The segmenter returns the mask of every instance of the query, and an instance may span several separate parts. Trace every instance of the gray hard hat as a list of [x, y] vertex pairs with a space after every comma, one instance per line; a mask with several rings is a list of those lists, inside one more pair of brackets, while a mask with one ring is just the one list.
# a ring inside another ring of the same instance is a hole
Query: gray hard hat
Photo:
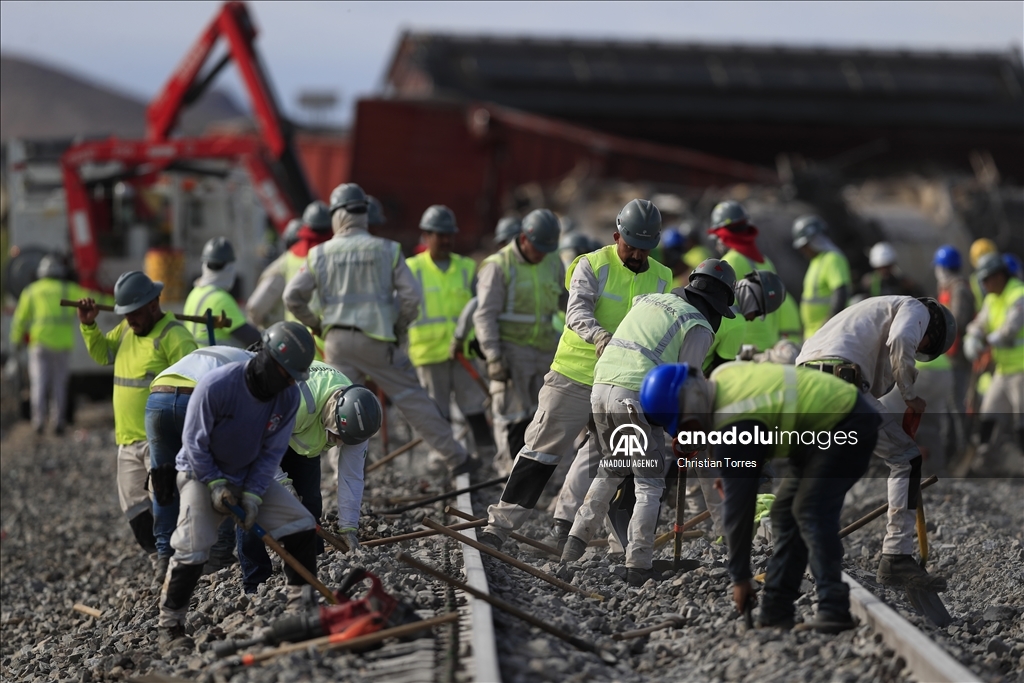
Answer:
[[546, 208], [532, 210], [522, 221], [522, 232], [533, 247], [544, 253], [554, 252], [559, 246], [560, 226], [559, 221], [553, 212]]
[[932, 342], [929, 347], [917, 353], [918, 359], [926, 362], [934, 360], [951, 348], [957, 337], [957, 324], [951, 311], [932, 297], [921, 297], [916, 300], [925, 304], [929, 311], [930, 319], [926, 331]]
[[214, 269], [220, 269], [225, 265], [236, 260], [235, 253], [232, 245], [225, 237], [216, 237], [209, 240], [204, 246], [201, 257], [202, 262]]
[[119, 277], [114, 286], [114, 296], [115, 300], [114, 313], [124, 315], [132, 312], [158, 298], [164, 287], [163, 282], [154, 282], [141, 271], [128, 271]]
[[303, 212], [302, 219], [302, 224], [308, 227], [315, 232], [327, 232], [331, 230], [331, 214], [326, 204], [318, 199], [308, 205]]
[[752, 270], [741, 281], [746, 280], [757, 283], [759, 295], [757, 295], [758, 305], [763, 315], [772, 314], [780, 308], [786, 296], [786, 291], [782, 280], [776, 273], [766, 270]]
[[718, 313], [727, 318], [734, 318], [736, 313], [730, 309], [735, 300], [734, 288], [736, 283], [735, 271], [729, 263], [723, 260], [711, 258], [702, 262], [690, 273], [686, 289], [704, 298]]
[[808, 244], [817, 235], [826, 233], [828, 229], [827, 225], [824, 220], [815, 215], [807, 215], [799, 218], [795, 221], [792, 227], [792, 244], [795, 249], [799, 249]]
[[299, 239], [298, 233], [302, 226], [302, 220], [293, 217], [288, 223], [282, 235], [286, 250], [287, 249], [294, 245]]
[[616, 229], [628, 246], [636, 249], [649, 250], [654, 249], [659, 244], [662, 221], [660, 211], [651, 201], [644, 199], [634, 199], [629, 202], [621, 209], [616, 218]]
[[983, 255], [979, 260], [976, 271], [976, 274], [979, 282], [999, 272], [1003, 272], [1009, 274], [1009, 269], [999, 253], [994, 252]]
[[386, 219], [381, 202], [376, 197], [367, 195], [368, 213], [368, 226], [382, 225], [386, 223]]
[[453, 234], [458, 232], [456, 220], [454, 212], [446, 206], [442, 205], [431, 205], [423, 213], [419, 226], [421, 230], [441, 234]]
[[573, 232], [564, 235], [560, 241], [558, 246], [559, 250], [572, 250], [578, 255], [586, 253], [592, 250], [591, 246], [592, 242], [588, 236], [579, 232]]
[[497, 243], [508, 242], [522, 232], [522, 223], [518, 218], [512, 217], [503, 217], [498, 222], [495, 232], [494, 241]]
[[367, 195], [360, 186], [354, 183], [345, 183], [336, 187], [330, 195], [329, 210], [331, 214], [340, 209], [344, 209], [348, 212], [357, 214], [366, 212], [368, 204]]
[[749, 216], [744, 207], [739, 202], [732, 200], [727, 200], [717, 204], [712, 211], [710, 220], [711, 224], [710, 229], [713, 230], [724, 227], [733, 232], [746, 232], [749, 225]]
[[261, 336], [263, 347], [279, 365], [283, 367], [295, 381], [303, 381], [309, 378], [309, 368], [315, 356], [315, 343], [312, 335], [307, 328], [298, 322], [290, 321], [283, 321], [274, 324], [264, 330]]
[[337, 390], [331, 397], [333, 404], [333, 414], [328, 417], [334, 420], [326, 426], [329, 430], [339, 435], [342, 442], [347, 445], [357, 445], [366, 441], [379, 431], [382, 424], [383, 410], [375, 394], [363, 385], [354, 384]]
[[41, 259], [37, 268], [36, 273], [36, 278], [47, 278], [62, 279], [67, 276], [66, 268], [62, 260], [58, 257], [49, 253]]

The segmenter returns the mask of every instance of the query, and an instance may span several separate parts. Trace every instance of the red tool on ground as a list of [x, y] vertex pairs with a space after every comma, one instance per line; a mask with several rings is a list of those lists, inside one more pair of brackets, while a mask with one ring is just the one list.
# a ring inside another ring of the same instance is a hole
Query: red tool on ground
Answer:
[[[245, 641], [225, 641], [215, 644], [214, 653], [221, 658], [236, 654], [239, 650], [258, 645], [275, 646], [283, 642], [299, 642], [331, 635], [341, 636], [336, 642], [366, 635], [384, 629], [412, 623], [420, 620], [412, 607], [389, 594], [384, 588], [378, 577], [362, 568], [353, 568], [335, 594], [338, 605], [315, 607], [299, 614], [283, 618], [275, 622], [259, 637]], [[371, 587], [363, 597], [356, 599], [349, 597], [348, 593], [355, 585], [366, 579], [371, 580]]]

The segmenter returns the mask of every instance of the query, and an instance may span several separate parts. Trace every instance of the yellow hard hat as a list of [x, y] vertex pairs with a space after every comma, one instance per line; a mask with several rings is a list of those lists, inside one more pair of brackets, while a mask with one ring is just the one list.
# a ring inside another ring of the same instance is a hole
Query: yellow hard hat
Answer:
[[994, 242], [987, 238], [980, 238], [972, 243], [969, 254], [972, 268], [977, 268], [979, 259], [986, 254], [999, 252]]

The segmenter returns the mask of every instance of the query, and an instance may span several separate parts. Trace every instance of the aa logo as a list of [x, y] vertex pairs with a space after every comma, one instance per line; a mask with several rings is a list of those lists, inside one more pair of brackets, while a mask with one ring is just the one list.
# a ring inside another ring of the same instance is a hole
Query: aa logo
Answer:
[[645, 457], [649, 439], [643, 429], [633, 424], [624, 424], [619, 426], [612, 432], [609, 442], [612, 457], [618, 456], [627, 457]]

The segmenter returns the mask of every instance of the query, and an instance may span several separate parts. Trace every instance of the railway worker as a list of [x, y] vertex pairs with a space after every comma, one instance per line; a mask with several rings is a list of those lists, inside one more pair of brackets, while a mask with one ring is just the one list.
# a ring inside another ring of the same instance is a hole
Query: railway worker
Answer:
[[980, 310], [983, 304], [985, 293], [981, 284], [977, 276], [977, 270], [979, 266], [981, 258], [987, 254], [994, 253], [998, 253], [998, 248], [992, 240], [987, 238], [979, 238], [972, 243], [969, 252], [969, 258], [970, 264], [974, 272], [970, 279], [970, 284], [975, 300], [975, 310]]
[[1011, 416], [1019, 448], [1024, 452], [1024, 282], [1011, 275], [1005, 263], [997, 252], [981, 257], [976, 274], [986, 293], [980, 312], [968, 326], [964, 342], [965, 351], [970, 358], [976, 358], [986, 346], [990, 347], [996, 372], [981, 404], [979, 433], [973, 437], [980, 448], [987, 449], [1000, 414]]
[[[208, 241], [202, 251], [202, 274], [194, 283], [194, 287], [186, 299], [183, 311], [184, 315], [204, 316], [209, 309], [216, 317], [223, 311], [232, 322], [230, 327], [213, 329], [214, 340], [219, 346], [224, 344], [244, 348], [260, 339], [259, 332], [253, 325], [249, 324], [230, 291], [236, 281], [235, 264], [235, 252], [230, 242], [221, 236]], [[210, 345], [210, 331], [202, 323], [188, 322], [187, 326], [200, 346]]]
[[408, 266], [419, 285], [423, 300], [419, 315], [410, 324], [408, 354], [421, 384], [436, 403], [445, 419], [450, 421], [450, 407], [452, 396], [472, 431], [477, 453], [485, 452], [484, 461], [489, 462], [494, 456], [495, 444], [484, 408], [485, 394], [460, 361], [450, 357], [450, 349], [459, 315], [473, 295], [477, 266], [473, 259], [452, 252], [453, 235], [458, 232], [455, 214], [446, 206], [434, 205], [427, 208], [421, 218], [420, 227], [427, 250], [407, 259]]
[[559, 336], [551, 322], [564, 307], [566, 292], [564, 285], [565, 273], [561, 260], [555, 252], [559, 244], [559, 221], [549, 209], [536, 209], [523, 219], [519, 233], [496, 253], [486, 258], [481, 265], [477, 287], [478, 306], [472, 317], [481, 354], [486, 358], [500, 468], [507, 470], [511, 467], [511, 454], [518, 453], [524, 445], [526, 429], [538, 405], [538, 395], [554, 356]]
[[[686, 288], [677, 288], [667, 293], [648, 294], [637, 297], [615, 332], [604, 353], [595, 365], [591, 405], [599, 460], [591, 465], [589, 489], [575, 516], [562, 556], [564, 562], [576, 561], [583, 555], [589, 541], [603, 524], [617, 487], [631, 474], [635, 477], [636, 502], [629, 522], [626, 552], [627, 583], [638, 587], [652, 576], [653, 543], [662, 494], [665, 488], [666, 454], [661, 430], [653, 431], [640, 406], [639, 392], [644, 376], [658, 365], [681, 362], [697, 368], [708, 353], [722, 319], [737, 315], [730, 307], [735, 277], [731, 267], [723, 261], [708, 259], [695, 269]], [[618, 453], [616, 434], [638, 435], [641, 442], [650, 444], [642, 454]], [[699, 287], [710, 284], [714, 289]]]
[[[323, 513], [321, 486], [321, 454], [329, 448], [337, 447], [338, 488], [337, 493], [339, 536], [352, 549], [359, 547], [357, 529], [364, 482], [364, 463], [369, 439], [380, 429], [382, 418], [382, 409], [374, 393], [365, 387], [353, 384], [345, 375], [326, 363], [315, 361], [310, 366], [308, 379], [297, 383], [300, 394], [300, 404], [288, 446], [280, 466], [284, 474], [280, 482], [290, 487], [319, 524]], [[243, 591], [253, 593], [272, 575], [272, 565], [262, 540], [253, 533], [238, 531], [238, 552], [243, 578]], [[316, 539], [317, 555], [323, 552], [323, 541]]]
[[46, 255], [40, 260], [36, 273], [37, 279], [24, 288], [19, 297], [11, 322], [10, 344], [15, 353], [23, 344], [28, 346], [28, 368], [31, 396], [31, 423], [36, 434], [42, 434], [47, 422], [49, 405], [53, 405], [54, 434], [63, 435], [66, 423], [68, 384], [70, 355], [74, 345], [74, 312], [69, 308], [60, 306], [60, 299], [80, 300], [93, 294], [68, 279], [67, 270], [60, 258], [54, 255]]
[[962, 261], [960, 252], [953, 245], [943, 245], [936, 251], [932, 262], [938, 287], [937, 300], [951, 311], [957, 324], [958, 336], [946, 355], [952, 368], [954, 381], [954, 400], [957, 411], [963, 413], [965, 409], [964, 401], [971, 370], [971, 362], [964, 356], [963, 336], [975, 313], [974, 299], [969, 282], [961, 273]]
[[890, 243], [882, 241], [873, 245], [869, 253], [869, 261], [872, 271], [864, 275], [860, 284], [860, 292], [869, 297], [897, 295], [919, 296], [923, 295], [918, 286], [901, 273], [898, 266], [896, 251]]
[[764, 335], [765, 328], [754, 324], [764, 322], [781, 308], [786, 297], [786, 291], [781, 279], [776, 273], [766, 270], [753, 270], [735, 282], [736, 304], [732, 311], [738, 314], [723, 321], [720, 329], [716, 330], [714, 340], [706, 356], [695, 367], [702, 367], [704, 373], [708, 374], [720, 364], [738, 359], [743, 353], [743, 360], [750, 360], [754, 354], [761, 353], [773, 348], [780, 341], [776, 328], [766, 328], [775, 335]]
[[903, 296], [870, 297], [848, 308], [829, 320], [814, 336], [807, 340], [796, 360], [797, 364], [841, 377], [854, 384], [883, 418], [875, 454], [883, 458], [889, 467], [887, 532], [884, 538], [877, 578], [883, 585], [912, 586], [942, 591], [947, 584], [943, 577], [929, 574], [913, 560], [917, 500], [920, 493], [922, 455], [914, 439], [903, 430], [904, 412], [924, 413], [926, 406], [915, 385], [918, 375], [914, 360], [931, 361], [948, 350], [956, 338], [957, 328], [952, 313], [934, 299]]
[[848, 262], [845, 256], [827, 236], [827, 225], [819, 216], [808, 215], [797, 219], [792, 227], [793, 245], [810, 263], [804, 278], [800, 307], [800, 313], [804, 338], [810, 338], [831, 318], [844, 309], [852, 292], [852, 284]]
[[[282, 297], [286, 284], [299, 270], [305, 262], [309, 249], [331, 238], [331, 225], [330, 214], [327, 207], [322, 201], [317, 200], [306, 206], [301, 220], [294, 219], [298, 224], [295, 240], [286, 251], [267, 267], [260, 276], [257, 286], [246, 303], [246, 312], [249, 320], [256, 326], [265, 327], [280, 320], [296, 320], [291, 312], [283, 309]], [[314, 298], [310, 305], [315, 310], [319, 310], [319, 302]]]
[[[505, 541], [509, 532], [518, 529], [528, 518], [545, 486], [564, 454], [571, 449], [578, 434], [589, 422], [594, 366], [605, 350], [619, 324], [629, 310], [636, 295], [667, 292], [671, 281], [671, 270], [649, 257], [649, 251], [658, 245], [661, 228], [660, 211], [648, 199], [633, 199], [618, 214], [612, 244], [580, 257], [570, 266], [566, 279], [568, 298], [565, 330], [560, 338], [550, 370], [538, 395], [538, 408], [525, 433], [525, 442], [515, 459], [512, 471], [499, 501], [488, 508], [488, 525], [480, 535], [483, 542], [498, 548]], [[591, 456], [578, 453], [557, 502], [552, 533], [560, 552], [567, 538], [573, 517], [589, 486], [586, 468]], [[573, 466], [581, 470], [574, 491], [570, 485]], [[589, 449], [592, 445], [584, 444], [580, 451]]]
[[[245, 517], [238, 522], [248, 531], [257, 523], [315, 576], [316, 572], [316, 519], [274, 476], [285, 454], [300, 403], [300, 392], [295, 383], [308, 379], [315, 348], [311, 334], [302, 325], [285, 321], [263, 331], [261, 351], [244, 363], [233, 363], [211, 370], [198, 381], [186, 411], [181, 449], [176, 460], [180, 507], [177, 526], [171, 538], [174, 551], [160, 597], [159, 631], [162, 645], [184, 635], [184, 625], [189, 603], [209, 552], [217, 537], [217, 528], [230, 513], [229, 504], [240, 507]], [[290, 601], [298, 600], [304, 580], [292, 567], [285, 565]]]
[[[176, 526], [179, 510], [179, 497], [176, 482], [176, 457], [181, 448], [185, 416], [188, 404], [198, 380], [208, 372], [229, 363], [246, 361], [253, 356], [248, 351], [228, 346], [214, 346], [193, 351], [158, 374], [149, 387], [150, 392], [145, 407], [145, 423], [150, 459], [150, 489], [152, 493], [156, 552], [156, 566], [155, 583], [162, 584], [172, 555], [171, 536]], [[214, 546], [205, 567], [207, 571], [216, 570], [233, 564], [234, 527], [231, 523]]]
[[152, 505], [146, 486], [150, 462], [145, 420], [150, 384], [157, 375], [197, 348], [194, 337], [171, 313], [161, 311], [159, 298], [163, 283], [153, 281], [142, 272], [133, 271], [121, 274], [114, 286], [115, 313], [126, 318], [105, 336], [95, 323], [99, 311], [93, 298], [80, 299], [77, 313], [83, 338], [90, 356], [101, 365], [113, 365], [113, 401], [116, 442], [118, 446], [117, 467], [117, 483], [120, 505], [139, 544], [147, 553], [156, 554]]
[[[286, 306], [297, 318], [325, 340], [325, 360], [353, 381], [361, 381], [368, 375], [383, 389], [429, 446], [444, 456], [453, 476], [478, 469], [482, 462], [455, 441], [450, 425], [437, 405], [420, 385], [408, 356], [399, 343], [418, 314], [423, 299], [398, 243], [368, 234], [367, 197], [358, 184], [339, 185], [331, 194], [333, 239], [310, 249], [305, 266], [288, 282], [283, 296]], [[310, 309], [309, 303], [314, 292], [318, 292], [324, 309], [320, 315]]]
[[[711, 451], [712, 457], [723, 462], [724, 515], [729, 556], [728, 565], [736, 608], [742, 612], [754, 595], [750, 559], [754, 515], [762, 467], [773, 457], [788, 457], [790, 473], [781, 483], [771, 510], [774, 549], [767, 571], [757, 623], [759, 627], [791, 628], [804, 571], [809, 562], [818, 595], [818, 614], [807, 626], [824, 633], [837, 633], [857, 626], [849, 611], [849, 591], [841, 576], [843, 548], [839, 535], [840, 514], [846, 492], [864, 474], [882, 421], [869, 399], [838, 378], [809, 369], [770, 363], [728, 363], [718, 368], [707, 382], [684, 365], [661, 365], [646, 376], [640, 398], [649, 419], [665, 425], [670, 434], [697, 436], [695, 432], [724, 434], [734, 428], [739, 436], [731, 445], [725, 439]], [[793, 443], [785, 437], [776, 439], [776, 430], [815, 434], [812, 443]]]

